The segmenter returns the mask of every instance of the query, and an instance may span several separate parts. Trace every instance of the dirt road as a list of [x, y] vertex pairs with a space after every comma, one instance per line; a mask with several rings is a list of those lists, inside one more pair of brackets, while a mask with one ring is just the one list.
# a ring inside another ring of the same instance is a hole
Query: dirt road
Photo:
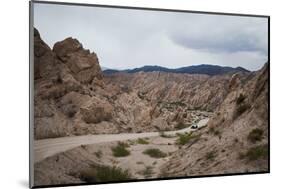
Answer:
[[[34, 143], [34, 163], [39, 162], [46, 158], [54, 155], [58, 153], [63, 152], [82, 145], [97, 144], [111, 142], [130, 140], [134, 140], [140, 138], [152, 137], [159, 136], [159, 132], [146, 132], [144, 133], [131, 133], [111, 134], [89, 135], [82, 136], [78, 136], [64, 137], [51, 139], [35, 140]], [[192, 131], [191, 127], [180, 130], [174, 131], [169, 131], [165, 132], [165, 134], [170, 135], [174, 135], [177, 133], [184, 133]], [[205, 118], [207, 119], [200, 120], [198, 124], [198, 128], [202, 127], [206, 125], [209, 119], [210, 118]]]

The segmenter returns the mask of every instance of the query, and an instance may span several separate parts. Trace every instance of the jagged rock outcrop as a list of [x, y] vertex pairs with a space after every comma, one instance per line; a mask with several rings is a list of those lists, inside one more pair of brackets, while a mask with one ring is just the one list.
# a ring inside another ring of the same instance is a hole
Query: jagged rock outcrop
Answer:
[[53, 51], [60, 60], [66, 64], [71, 71], [73, 75], [79, 82], [84, 83], [90, 83], [92, 82], [95, 77], [99, 80], [103, 79], [102, 78], [101, 69], [98, 62], [98, 59], [95, 53], [90, 53], [89, 50], [85, 50], [80, 42], [76, 39], [70, 38], [68, 38], [64, 40], [56, 43], [53, 48]]
[[102, 87], [103, 83], [101, 70], [95, 53], [90, 53], [89, 50], [85, 50], [78, 40], [72, 38], [68, 38], [55, 44], [53, 50], [50, 49], [46, 43], [42, 40], [38, 31], [34, 29], [34, 85], [35, 92], [34, 96], [35, 112], [35, 125], [34, 130], [36, 140], [37, 139], [71, 135], [75, 132], [73, 130], [81, 118], [81, 110], [86, 102], [92, 104], [96, 102], [98, 98], [92, 98], [91, 90]]

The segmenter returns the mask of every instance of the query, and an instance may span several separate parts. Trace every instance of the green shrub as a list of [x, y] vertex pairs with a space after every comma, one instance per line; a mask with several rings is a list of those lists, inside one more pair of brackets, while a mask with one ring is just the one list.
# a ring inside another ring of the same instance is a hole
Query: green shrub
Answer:
[[131, 175], [128, 170], [124, 170], [120, 168], [116, 167], [104, 166], [99, 166], [97, 167], [93, 167], [84, 171], [83, 170], [80, 174], [80, 179], [84, 181], [89, 183], [102, 182], [119, 181], [123, 181], [131, 179]]
[[140, 138], [137, 140], [138, 145], [139, 144], [149, 144], [149, 142], [147, 140]]
[[248, 140], [254, 143], [258, 141], [261, 141], [262, 139], [263, 134], [263, 130], [257, 128], [255, 129], [254, 129], [250, 132], [248, 136]]
[[143, 154], [149, 155], [150, 157], [157, 158], [163, 158], [167, 156], [167, 154], [158, 149], [152, 148], [148, 149], [147, 148], [144, 152], [143, 150]]
[[244, 157], [245, 157], [249, 160], [252, 161], [257, 160], [263, 158], [267, 158], [268, 154], [268, 146], [266, 145], [261, 145], [259, 146], [253, 147], [248, 150]]
[[113, 156], [118, 157], [124, 157], [130, 155], [130, 153], [126, 148], [130, 146], [126, 143], [119, 142], [117, 146], [113, 147], [112, 148]]
[[176, 142], [176, 144], [180, 145], [184, 145], [188, 143], [191, 139], [196, 138], [200, 137], [198, 136], [200, 135], [192, 135], [192, 133], [187, 133], [183, 134], [178, 134], [178, 138], [179, 137]]

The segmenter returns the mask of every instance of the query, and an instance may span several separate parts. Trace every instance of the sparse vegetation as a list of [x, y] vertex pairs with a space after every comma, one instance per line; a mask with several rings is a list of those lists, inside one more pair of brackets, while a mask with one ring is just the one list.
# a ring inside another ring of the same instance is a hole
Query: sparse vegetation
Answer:
[[186, 133], [184, 134], [178, 134], [178, 138], [179, 137], [176, 142], [176, 144], [180, 145], [184, 145], [188, 143], [191, 139], [198, 138], [199, 138], [199, 135], [192, 135], [192, 133]]
[[250, 132], [248, 136], [248, 140], [252, 142], [253, 143], [258, 142], [256, 141], [261, 141], [263, 136], [263, 130], [257, 128], [255, 129], [254, 129]]
[[167, 156], [167, 154], [158, 149], [154, 148], [149, 148], [151, 149], [146, 149], [144, 152], [143, 150], [143, 154], [149, 155], [150, 157], [155, 158], [163, 158]]
[[131, 175], [128, 170], [124, 170], [120, 168], [116, 167], [104, 166], [96, 166], [98, 167], [93, 167], [83, 171], [80, 174], [80, 179], [86, 182], [91, 183], [100, 182], [119, 181], [123, 181], [131, 179]]
[[146, 140], [141, 138], [140, 137], [137, 141], [138, 144], [144, 144], [142, 145], [148, 144], [150, 143]]
[[113, 147], [112, 148], [113, 156], [118, 157], [124, 157], [130, 155], [130, 150], [129, 152], [126, 148], [130, 147], [129, 146], [127, 143], [119, 142], [117, 146]]
[[261, 145], [259, 146], [253, 147], [248, 150], [245, 154], [241, 153], [240, 152], [239, 158], [242, 159], [246, 158], [247, 159], [250, 161], [259, 160], [257, 159], [266, 158], [268, 157], [268, 145]]

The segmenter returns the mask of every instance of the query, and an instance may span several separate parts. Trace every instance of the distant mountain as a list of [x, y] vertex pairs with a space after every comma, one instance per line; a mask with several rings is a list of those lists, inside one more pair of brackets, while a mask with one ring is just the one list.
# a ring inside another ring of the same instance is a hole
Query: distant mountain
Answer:
[[213, 65], [202, 64], [202, 65], [191, 66], [178, 68], [174, 69], [171, 69], [159, 66], [145, 66], [138, 68], [123, 70], [119, 70], [109, 69], [103, 70], [103, 73], [108, 74], [112, 74], [121, 72], [126, 73], [149, 72], [153, 72], [156, 71], [174, 73], [179, 73], [198, 74], [204, 74], [213, 76], [214, 75], [220, 75], [228, 73], [243, 72], [251, 72], [241, 67], [236, 67], [236, 68]]

